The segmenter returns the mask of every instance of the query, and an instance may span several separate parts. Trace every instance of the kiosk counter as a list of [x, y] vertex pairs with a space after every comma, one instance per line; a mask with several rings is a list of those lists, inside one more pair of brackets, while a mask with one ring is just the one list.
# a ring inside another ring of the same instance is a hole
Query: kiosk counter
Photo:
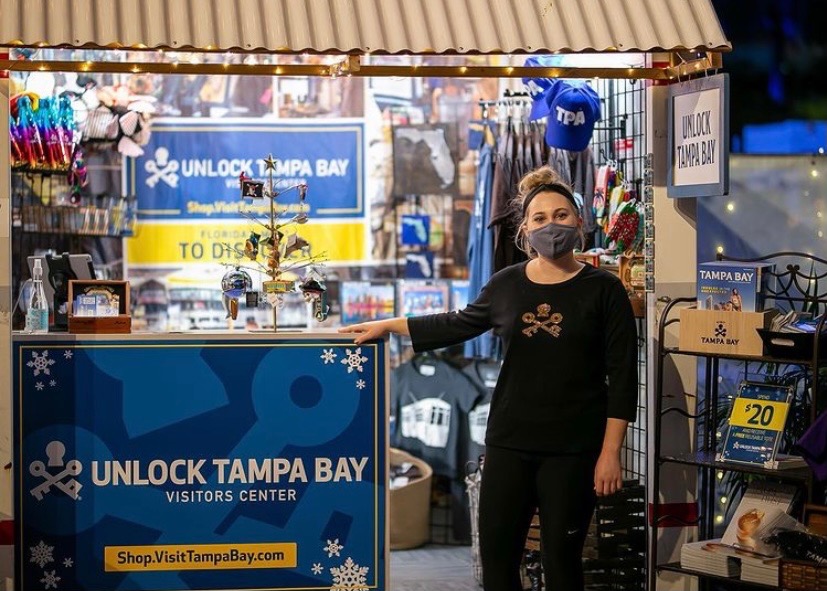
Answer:
[[379, 340], [356, 347], [351, 339], [331, 334], [228, 333], [206, 334], [135, 334], [122, 338], [109, 335], [15, 335], [13, 341], [15, 497], [17, 548], [16, 575], [20, 591], [48, 589], [111, 590], [257, 589], [262, 590], [387, 588], [388, 550], [387, 523], [387, 343]]

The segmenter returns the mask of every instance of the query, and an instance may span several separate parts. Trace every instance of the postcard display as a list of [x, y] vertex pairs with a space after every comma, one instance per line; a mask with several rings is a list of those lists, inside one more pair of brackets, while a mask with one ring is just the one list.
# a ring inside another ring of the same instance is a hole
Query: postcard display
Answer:
[[278, 335], [263, 333], [236, 338], [224, 335], [131, 335], [128, 341], [112, 335], [15, 335], [13, 344], [16, 540], [21, 552], [16, 563], [18, 590], [44, 589], [44, 580], [59, 581], [60, 588], [94, 591], [113, 589], [329, 589], [354, 584], [359, 588], [387, 589], [387, 343], [374, 341], [355, 347], [351, 339], [332, 335]]

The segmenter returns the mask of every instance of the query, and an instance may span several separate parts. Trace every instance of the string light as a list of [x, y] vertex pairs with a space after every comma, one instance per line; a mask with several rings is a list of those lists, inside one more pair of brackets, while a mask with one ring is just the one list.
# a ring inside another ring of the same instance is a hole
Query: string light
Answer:
[[716, 252], [720, 254], [721, 254], [724, 252], [724, 248], [723, 246], [719, 246], [716, 248]]
[[818, 237], [823, 239], [824, 235], [823, 231], [819, 230], [818, 233]]
[[729, 501], [728, 500], [726, 496], [722, 496], [720, 499], [721, 504], [725, 504]]
[[811, 176], [814, 178], [817, 178], [819, 175], [818, 171], [815, 169], [814, 168], [811, 172]]
[[729, 202], [726, 207], [727, 211], [732, 212], [735, 210], [735, 206], [734, 202]]
[[719, 524], [723, 523], [724, 519], [723, 515], [718, 515], [717, 517], [716, 515], [715, 521], [718, 525]]

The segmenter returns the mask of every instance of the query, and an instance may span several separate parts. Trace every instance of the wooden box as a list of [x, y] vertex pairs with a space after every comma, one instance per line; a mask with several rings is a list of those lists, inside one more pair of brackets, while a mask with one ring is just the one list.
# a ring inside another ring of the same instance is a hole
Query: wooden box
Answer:
[[685, 351], [727, 355], [759, 356], [763, 355], [763, 341], [756, 329], [769, 327], [773, 317], [778, 313], [775, 309], [762, 312], [743, 312], [708, 310], [700, 310], [688, 308], [680, 311], [680, 326], [679, 349]]
[[[786, 559], [781, 560], [780, 575], [783, 588], [792, 591], [827, 591], [827, 565], [819, 565], [814, 562]], [[827, 535], [827, 507], [822, 505], [806, 504], [804, 510], [804, 522], [812, 534], [823, 536]]]
[[[122, 281], [87, 280], [70, 280], [68, 292], [68, 329], [70, 333], [81, 334], [118, 334], [131, 333], [130, 298], [129, 282]], [[83, 293], [108, 293], [118, 295], [118, 316], [76, 316], [73, 309], [75, 297]]]

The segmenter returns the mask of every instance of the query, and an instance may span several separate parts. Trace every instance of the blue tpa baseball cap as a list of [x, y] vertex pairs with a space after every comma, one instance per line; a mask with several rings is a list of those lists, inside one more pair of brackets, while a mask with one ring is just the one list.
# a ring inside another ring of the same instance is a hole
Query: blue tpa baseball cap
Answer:
[[600, 97], [594, 89], [584, 82], [573, 83], [562, 80], [557, 80], [546, 93], [546, 103], [548, 107], [548, 120], [546, 124], [546, 142], [550, 147], [577, 152], [585, 150], [591, 140], [594, 129], [594, 124], [600, 120]]
[[581, 82], [572, 83], [558, 79], [548, 90], [545, 94], [545, 100], [547, 121], [545, 138], [548, 146], [571, 151], [582, 151], [587, 147], [591, 139], [596, 121], [601, 120], [601, 110], [599, 94], [588, 84]]

